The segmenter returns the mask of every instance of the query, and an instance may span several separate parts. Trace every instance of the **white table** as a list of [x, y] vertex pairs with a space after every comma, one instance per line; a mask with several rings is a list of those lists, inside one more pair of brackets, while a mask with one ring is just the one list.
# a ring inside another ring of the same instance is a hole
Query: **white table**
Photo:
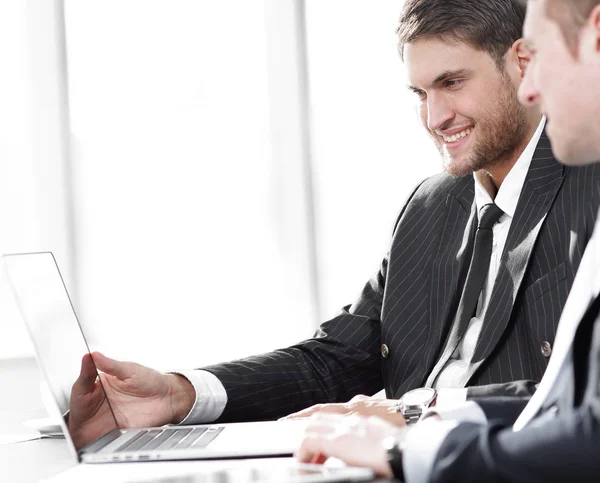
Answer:
[[[28, 431], [22, 424], [25, 420], [47, 417], [47, 413], [43, 406], [39, 389], [39, 384], [42, 378], [34, 358], [20, 359], [0, 360], [0, 433], [24, 433]], [[24, 483], [37, 482], [42, 479], [50, 477], [76, 465], [64, 439], [46, 439], [5, 445], [0, 445], [0, 470], [2, 474], [1, 480], [12, 483]]]

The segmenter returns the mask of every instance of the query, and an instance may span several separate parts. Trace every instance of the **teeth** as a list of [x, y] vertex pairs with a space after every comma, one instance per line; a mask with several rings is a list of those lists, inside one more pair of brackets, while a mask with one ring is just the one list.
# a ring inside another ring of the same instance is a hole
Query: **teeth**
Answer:
[[472, 131], [472, 129], [470, 128], [451, 136], [443, 136], [442, 134], [443, 140], [447, 143], [453, 143], [464, 138], [469, 135]]

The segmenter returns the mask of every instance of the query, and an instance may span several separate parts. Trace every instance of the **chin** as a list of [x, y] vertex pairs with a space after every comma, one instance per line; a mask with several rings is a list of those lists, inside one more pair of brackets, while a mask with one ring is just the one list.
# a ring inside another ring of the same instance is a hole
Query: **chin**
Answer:
[[474, 172], [473, 168], [467, 160], [453, 160], [449, 161], [446, 157], [445, 169], [448, 173], [454, 176], [465, 176]]
[[581, 166], [594, 163], [600, 161], [600, 146], [594, 147], [587, 147], [577, 142], [577, 140], [562, 140], [551, 137], [553, 153], [560, 162], [566, 165], [573, 166]]
[[593, 156], [591, 155], [569, 158], [569, 161], [564, 162], [565, 165], [574, 166], [583, 166], [596, 163], [600, 161], [600, 156], [596, 155]]

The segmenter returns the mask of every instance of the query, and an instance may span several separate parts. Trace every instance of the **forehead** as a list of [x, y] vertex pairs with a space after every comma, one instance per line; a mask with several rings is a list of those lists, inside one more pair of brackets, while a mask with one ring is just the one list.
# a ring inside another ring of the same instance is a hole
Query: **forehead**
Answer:
[[496, 69], [493, 59], [486, 52], [479, 50], [464, 42], [433, 38], [423, 38], [405, 45], [404, 50], [404, 58], [409, 84], [416, 87], [425, 88], [431, 87], [432, 82], [442, 73], [451, 71], [464, 70], [478, 71], [490, 68]]
[[546, 9], [545, 0], [530, 0], [528, 3], [526, 15], [523, 30], [525, 41], [532, 41], [540, 35], [544, 22], [548, 20], [545, 13]]
[[535, 44], [539, 48], [543, 37], [543, 43], [546, 44], [562, 38], [562, 35], [555, 35], [561, 31], [558, 28], [558, 24], [550, 19], [547, 12], [548, 9], [546, 0], [530, 0], [527, 4], [527, 12], [525, 16], [525, 22], [523, 25], [523, 37], [527, 46], [531, 46]]

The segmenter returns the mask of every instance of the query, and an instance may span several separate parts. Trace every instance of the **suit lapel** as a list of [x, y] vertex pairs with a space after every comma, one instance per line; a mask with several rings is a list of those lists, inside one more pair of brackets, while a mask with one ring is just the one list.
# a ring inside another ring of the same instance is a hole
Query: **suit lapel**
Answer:
[[545, 132], [540, 139], [532, 160], [511, 225], [503, 253], [501, 262], [487, 310], [484, 316], [484, 322], [474, 354], [472, 366], [467, 378], [470, 378], [482, 362], [487, 358], [497, 345], [509, 322], [514, 303], [521, 285], [541, 227], [564, 179], [564, 167], [555, 160], [551, 153], [551, 147]]
[[[587, 308], [582, 316], [578, 315], [583, 311], [586, 290], [595, 285], [592, 281], [579, 279], [577, 284], [573, 286], [568, 302], [563, 313], [557, 334], [560, 349], [555, 352], [552, 356], [543, 378], [532, 398], [515, 423], [514, 429], [519, 430], [529, 423], [542, 409], [546, 410], [557, 404], [559, 410], [567, 410], [574, 406], [576, 389], [584, 391], [586, 382], [580, 379], [578, 388], [576, 384], [577, 374], [581, 374], [582, 369], [577, 362], [587, 364], [589, 357], [589, 348], [578, 355], [576, 339], [581, 338], [592, 338], [591, 347], [595, 347], [594, 336], [594, 326], [598, 316], [600, 300], [600, 296], [596, 295], [591, 304]], [[591, 271], [584, 271], [586, 276]], [[588, 372], [592, 366], [587, 366]]]
[[[462, 237], [452, 242], [446, 234], [442, 234], [442, 241], [434, 265], [431, 279], [433, 299], [431, 303], [431, 320], [436, 321], [434, 326], [443, 328], [433, 333], [433, 343], [430, 348], [428, 360], [429, 365], [433, 366], [438, 356], [444, 348], [441, 344], [445, 342], [451, 326], [464, 282], [471, 256], [477, 223], [476, 208], [474, 198], [474, 182], [472, 176], [466, 176], [448, 195], [446, 199], [447, 210], [446, 215], [448, 220], [452, 220], [452, 226], [465, 226], [462, 230]], [[441, 321], [441, 326], [436, 322]], [[449, 265], [444, 261], [450, 261]]]

